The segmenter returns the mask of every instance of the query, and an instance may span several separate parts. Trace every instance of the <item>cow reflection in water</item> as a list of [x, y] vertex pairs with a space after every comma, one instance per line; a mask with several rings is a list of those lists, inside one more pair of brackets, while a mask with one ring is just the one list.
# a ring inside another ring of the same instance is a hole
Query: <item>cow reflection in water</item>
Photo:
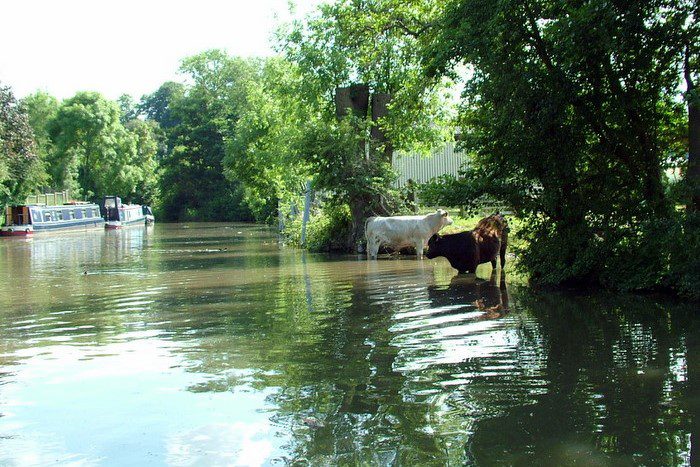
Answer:
[[509, 311], [509, 299], [505, 279], [505, 272], [499, 275], [494, 270], [488, 280], [481, 279], [473, 275], [458, 274], [451, 279], [449, 287], [428, 287], [429, 296], [434, 307], [447, 306], [462, 303], [473, 304], [476, 308], [484, 313], [479, 319], [485, 320], [503, 318]]

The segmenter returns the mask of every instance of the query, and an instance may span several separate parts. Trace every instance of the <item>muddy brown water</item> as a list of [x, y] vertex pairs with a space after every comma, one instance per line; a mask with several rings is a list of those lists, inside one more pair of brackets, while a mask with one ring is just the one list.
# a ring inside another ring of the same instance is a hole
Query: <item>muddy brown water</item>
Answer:
[[0, 241], [0, 465], [505, 465], [680, 465], [700, 462], [700, 322], [695, 305], [651, 297], [572, 293], [537, 293], [484, 265], [475, 276], [457, 276], [444, 259], [424, 260], [385, 257], [369, 262], [361, 257], [311, 254], [279, 245], [275, 233], [265, 227], [230, 224], [160, 224], [152, 228], [132, 228], [114, 232], [94, 231]]

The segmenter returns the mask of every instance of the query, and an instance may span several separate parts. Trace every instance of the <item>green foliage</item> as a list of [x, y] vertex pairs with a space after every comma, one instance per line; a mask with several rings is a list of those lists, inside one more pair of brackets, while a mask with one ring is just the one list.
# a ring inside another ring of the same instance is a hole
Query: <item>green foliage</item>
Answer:
[[160, 128], [156, 122], [133, 119], [124, 124], [131, 138], [133, 146], [133, 157], [128, 166], [122, 169], [137, 171], [134, 178], [135, 184], [118, 189], [114, 193], [119, 193], [125, 198], [132, 202], [153, 206], [159, 204], [160, 197], [159, 186], [159, 169], [158, 158], [160, 146]]
[[314, 125], [308, 126], [303, 145], [303, 156], [316, 176], [314, 180], [314, 188], [327, 191], [333, 204], [339, 205], [361, 199], [379, 204], [391, 202], [391, 183], [396, 177], [389, 162], [377, 157], [360, 157], [363, 132], [355, 128], [363, 123], [347, 118], [338, 122], [334, 121], [328, 122], [319, 121]]
[[452, 136], [449, 118], [452, 110], [443, 92], [443, 80], [427, 81], [421, 70], [419, 36], [427, 29], [437, 10], [434, 2], [419, 0], [402, 1], [388, 0], [365, 2], [354, 0], [340, 0], [330, 4], [323, 4], [303, 22], [299, 21], [277, 33], [281, 48], [287, 58], [298, 66], [303, 76], [301, 96], [321, 105], [321, 110], [330, 115], [334, 113], [333, 100], [336, 88], [357, 83], [367, 83], [372, 92], [388, 93], [391, 97], [388, 115], [377, 122], [395, 149], [428, 148]]
[[56, 98], [44, 92], [39, 91], [26, 97], [21, 100], [22, 107], [26, 110], [30, 124], [34, 132], [36, 144], [36, 152], [41, 162], [43, 169], [43, 176], [34, 182], [35, 184], [34, 188], [37, 189], [50, 183], [50, 178], [47, 172], [47, 164], [54, 150], [54, 146], [49, 133], [50, 122], [56, 118], [60, 104]]
[[[533, 274], [536, 282], [543, 284], [580, 283], [585, 280], [590, 284], [602, 284], [609, 288], [626, 291], [672, 289], [681, 296], [697, 300], [700, 281], [700, 225], [697, 214], [676, 213], [670, 217], [662, 219], [640, 220], [632, 224], [605, 231], [600, 229], [592, 234], [583, 227], [579, 230], [556, 234], [552, 233], [552, 224], [534, 221], [528, 224], [525, 235], [532, 240], [521, 250], [520, 265]], [[571, 238], [580, 238], [580, 242], [572, 242]]]
[[668, 271], [664, 283], [677, 291], [680, 295], [696, 300], [700, 300], [700, 213], [686, 213], [675, 218], [675, 222], [671, 223], [667, 229], [665, 248], [661, 251], [667, 254], [669, 261]]
[[[602, 0], [576, 4], [561, 1], [507, 2], [486, 3], [475, 0], [456, 0], [445, 4], [437, 25], [426, 34], [425, 63], [430, 74], [451, 73], [457, 63], [467, 63], [474, 68], [467, 81], [460, 118], [463, 135], [462, 147], [472, 156], [460, 179], [448, 178], [427, 187], [423, 195], [433, 203], [468, 206], [484, 195], [508, 203], [529, 223], [522, 236], [529, 243], [521, 262], [536, 282], [548, 284], [600, 282], [626, 289], [646, 288], [662, 282], [669, 261], [654, 244], [663, 239], [655, 226], [675, 222], [664, 184], [663, 170], [682, 161], [684, 111], [679, 98], [680, 67], [689, 27], [696, 28], [690, 2], [643, 1], [618, 6]], [[615, 278], [614, 270], [624, 270], [625, 279]]]
[[122, 94], [117, 100], [120, 110], [120, 120], [122, 124], [126, 124], [128, 122], [138, 118], [140, 112], [137, 104], [134, 100], [133, 97], [127, 94]]
[[151, 94], [142, 97], [140, 102], [137, 106], [139, 114], [145, 115], [147, 119], [157, 122], [162, 129], [167, 130], [175, 126], [179, 123], [178, 119], [172, 114], [172, 104], [184, 95], [185, 87], [183, 84], [170, 81], [160, 86], [158, 90]]
[[171, 123], [178, 122], [166, 130], [172, 151], [162, 160], [161, 190], [163, 213], [166, 220], [249, 220], [252, 216], [243, 201], [242, 189], [237, 182], [228, 180], [224, 176], [223, 158], [225, 154], [225, 136], [231, 133], [240, 117], [240, 113], [245, 100], [245, 83], [253, 76], [255, 68], [250, 61], [232, 58], [222, 51], [212, 50], [182, 60], [181, 72], [189, 76], [193, 83], [180, 95], [174, 90], [167, 94], [167, 109], [155, 109], [156, 115], [166, 116]]
[[17, 102], [10, 88], [0, 85], [0, 208], [4, 208], [9, 203], [21, 201], [43, 178], [43, 168], [40, 160], [36, 153], [36, 145], [33, 132], [26, 112]]
[[274, 58], [254, 62], [254, 76], [240, 84], [244, 93], [244, 101], [239, 108], [239, 116], [229, 136], [224, 161], [226, 179], [242, 183], [244, 199], [257, 221], [266, 222], [272, 220], [276, 215], [278, 199], [284, 199], [297, 193], [308, 177], [307, 165], [300, 155], [301, 141], [305, 128], [312, 116], [312, 111], [302, 100], [299, 93], [301, 77], [294, 65], [282, 59]]
[[307, 225], [306, 238], [306, 244], [302, 245], [301, 239], [302, 231], [302, 215], [298, 216], [291, 222], [286, 225], [283, 233], [288, 242], [296, 246], [305, 247], [309, 250], [317, 252], [341, 250], [345, 248], [345, 241], [350, 235], [351, 217], [349, 208], [345, 205], [324, 204], [322, 208], [312, 214]]
[[154, 201], [156, 169], [155, 158], [157, 146], [152, 126], [133, 120], [125, 127], [120, 120], [121, 112], [117, 104], [93, 92], [81, 92], [61, 104], [54, 118], [47, 122], [53, 148], [47, 158], [53, 186], [58, 189], [70, 189], [74, 196], [95, 199], [107, 194], [117, 194], [129, 201]]

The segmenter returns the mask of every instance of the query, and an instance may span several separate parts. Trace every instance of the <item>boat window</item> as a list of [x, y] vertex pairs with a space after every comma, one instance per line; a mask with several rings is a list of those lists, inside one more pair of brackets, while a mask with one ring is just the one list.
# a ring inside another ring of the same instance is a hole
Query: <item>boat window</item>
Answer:
[[51, 212], [44, 212], [44, 221], [46, 222], [50, 222], [52, 219]]
[[70, 210], [69, 213], [70, 219], [73, 220], [76, 218], [75, 213], [75, 211], [74, 210]]
[[56, 216], [55, 216], [58, 221], [63, 220], [63, 212], [59, 210], [55, 212]]
[[98, 209], [97, 208], [93, 208], [93, 217], [99, 217]]

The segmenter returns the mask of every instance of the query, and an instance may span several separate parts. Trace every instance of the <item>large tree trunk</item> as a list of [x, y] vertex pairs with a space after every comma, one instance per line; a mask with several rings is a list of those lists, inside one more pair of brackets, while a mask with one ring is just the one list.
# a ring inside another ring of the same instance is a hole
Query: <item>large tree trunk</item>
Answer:
[[368, 116], [369, 104], [369, 86], [366, 84], [356, 84], [346, 87], [336, 88], [335, 100], [336, 114], [336, 119], [340, 119], [350, 114], [363, 119]]
[[687, 179], [692, 191], [692, 198], [688, 208], [689, 211], [696, 212], [700, 212], [700, 96], [694, 95], [690, 95], [688, 102], [688, 126], [689, 146]]
[[363, 199], [351, 199], [349, 203], [351, 212], [351, 219], [352, 221], [350, 234], [347, 240], [347, 250], [360, 253], [364, 251], [364, 228], [366, 219], [372, 215], [369, 208], [369, 203]]
[[687, 177], [692, 189], [692, 201], [689, 206], [689, 210], [696, 212], [700, 211], [700, 105], [699, 98], [690, 99], [688, 106], [689, 122], [689, 156]]
[[347, 250], [355, 252], [364, 252], [365, 240], [365, 223], [368, 218], [374, 216], [388, 216], [390, 214], [380, 200], [367, 197], [357, 197], [349, 200], [352, 222], [350, 234], [347, 240]]
[[[369, 114], [370, 108], [370, 95], [369, 86], [365, 84], [357, 84], [346, 87], [336, 88], [335, 101], [336, 118], [339, 120], [350, 115], [365, 120], [371, 117], [374, 122], [387, 114], [390, 98], [388, 94], [377, 93], [371, 96], [371, 114]], [[346, 246], [349, 251], [361, 251], [364, 244], [364, 229], [366, 218], [375, 215], [388, 215], [387, 210], [383, 206], [380, 199], [368, 194], [356, 196], [348, 200], [351, 213], [352, 223]], [[392, 149], [383, 132], [374, 125], [370, 133], [370, 138], [385, 144], [384, 155], [390, 163]], [[357, 157], [370, 157], [365, 137], [362, 137]], [[361, 127], [356, 131], [363, 131]]]
[[687, 393], [685, 399], [688, 402], [685, 408], [690, 417], [689, 424], [691, 450], [690, 455], [690, 465], [695, 466], [700, 466], [700, 337], [700, 328], [696, 325], [691, 325], [686, 337], [687, 341], [686, 365], [687, 381], [686, 385], [687, 389]]
[[690, 51], [686, 48], [684, 72], [687, 87], [688, 115], [688, 132], [689, 144], [687, 181], [691, 188], [692, 197], [690, 202], [687, 207], [687, 211], [696, 212], [700, 212], [700, 96], [693, 80], [690, 68], [689, 57]]

